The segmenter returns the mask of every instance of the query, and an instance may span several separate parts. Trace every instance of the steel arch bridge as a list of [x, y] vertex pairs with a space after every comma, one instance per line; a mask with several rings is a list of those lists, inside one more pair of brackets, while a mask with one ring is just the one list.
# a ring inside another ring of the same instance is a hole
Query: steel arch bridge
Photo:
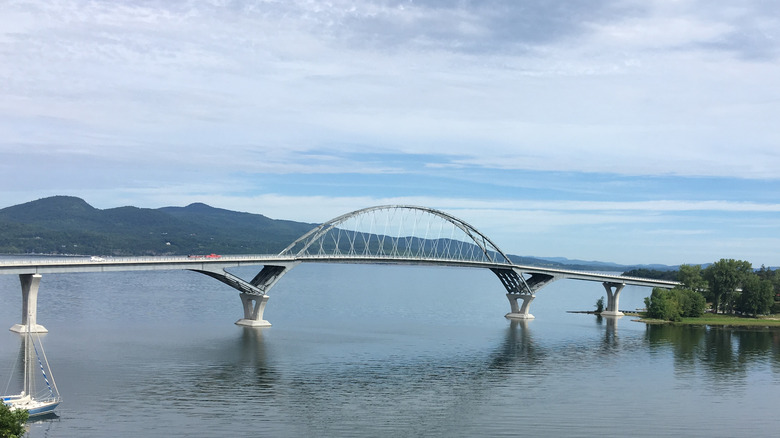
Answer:
[[488, 237], [466, 222], [444, 212], [430, 208], [406, 205], [385, 205], [361, 209], [340, 216], [322, 224], [299, 238], [281, 252], [279, 256], [291, 256], [303, 261], [321, 258], [336, 260], [366, 259], [371, 260], [393, 260], [415, 262], [434, 261], [440, 263], [481, 263], [511, 265], [511, 261]]
[[[529, 306], [539, 289], [558, 279], [572, 279], [602, 282], [609, 298], [604, 315], [622, 315], [618, 309], [619, 293], [625, 285], [672, 288], [678, 283], [674, 282], [605, 274], [517, 265], [484, 234], [466, 222], [447, 213], [432, 208], [407, 205], [385, 205], [361, 209], [339, 216], [316, 227], [293, 242], [277, 255], [228, 255], [211, 258], [155, 257], [67, 261], [0, 262], [0, 274], [19, 274], [22, 286], [23, 310], [22, 324], [13, 326], [13, 331], [46, 331], [36, 322], [37, 293], [42, 273], [186, 269], [210, 276], [238, 290], [245, 314], [236, 324], [256, 327], [271, 326], [263, 317], [269, 290], [291, 269], [303, 262], [400, 264], [466, 267], [490, 269], [504, 286], [511, 310], [505, 317], [513, 319], [530, 319]], [[264, 266], [252, 280], [247, 281], [227, 271], [232, 266]]]

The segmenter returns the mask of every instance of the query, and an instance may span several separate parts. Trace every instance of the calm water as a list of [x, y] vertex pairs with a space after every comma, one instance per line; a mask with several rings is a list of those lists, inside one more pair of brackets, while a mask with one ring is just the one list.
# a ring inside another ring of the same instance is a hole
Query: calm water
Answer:
[[[284, 277], [272, 291], [265, 317], [274, 325], [266, 329], [245, 329], [232, 324], [243, 315], [237, 292], [207, 277], [188, 271], [44, 275], [39, 296], [39, 321], [51, 331], [42, 338], [64, 400], [56, 418], [30, 424], [30, 437], [245, 436], [649, 436], [775, 436], [780, 427], [780, 331], [712, 329], [646, 326], [627, 317], [616, 320], [565, 312], [591, 309], [605, 291], [599, 283], [561, 280], [540, 291], [530, 310], [538, 318], [526, 324], [511, 323], [502, 316], [510, 309], [499, 280], [489, 271], [445, 268], [303, 264]], [[3, 390], [20, 345], [19, 335], [3, 329], [21, 321], [19, 277], [0, 275], [0, 382]], [[648, 289], [627, 286], [621, 297], [621, 310], [640, 307]], [[257, 271], [240, 270], [247, 279]]]

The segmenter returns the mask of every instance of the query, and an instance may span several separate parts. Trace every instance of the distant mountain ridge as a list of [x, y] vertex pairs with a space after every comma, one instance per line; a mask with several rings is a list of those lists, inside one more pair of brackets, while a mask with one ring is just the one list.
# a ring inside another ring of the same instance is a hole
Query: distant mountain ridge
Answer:
[[627, 267], [660, 270], [670, 270], [679, 268], [679, 266], [672, 266], [661, 264], [626, 265], [608, 262], [594, 261], [589, 261], [574, 259], [570, 259], [563, 257], [545, 257], [544, 260], [558, 263], [569, 266], [573, 265], [590, 266], [595, 267], [593, 266], [601, 267], [606, 270], [621, 270]]
[[222, 253], [276, 253], [316, 225], [297, 222], [271, 219], [261, 215], [237, 212], [211, 207], [205, 204], [192, 204], [186, 207], [168, 207], [152, 209], [127, 206], [102, 210], [93, 207], [80, 198], [65, 196], [56, 196], [0, 209], [0, 253], [13, 254], [23, 253], [125, 255], [148, 255]]
[[[0, 209], [0, 254], [72, 254], [126, 256], [135, 255], [172, 255], [221, 253], [226, 254], [273, 254], [279, 252], [296, 239], [319, 224], [272, 219], [262, 215], [216, 208], [202, 203], [194, 203], [184, 207], [166, 207], [155, 209], [127, 206], [101, 210], [93, 207], [81, 198], [69, 196], [55, 196]], [[509, 255], [513, 262], [520, 264], [583, 270], [612, 271], [619, 272], [637, 268], [668, 270], [677, 268], [664, 265], [625, 265], [594, 261], [571, 260], [564, 258], [545, 258]]]

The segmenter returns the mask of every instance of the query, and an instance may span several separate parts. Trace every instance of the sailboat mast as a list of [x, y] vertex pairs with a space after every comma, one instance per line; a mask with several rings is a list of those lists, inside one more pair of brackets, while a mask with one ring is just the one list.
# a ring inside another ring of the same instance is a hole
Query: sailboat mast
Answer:
[[29, 323], [28, 325], [28, 331], [25, 335], [24, 344], [24, 368], [23, 385], [23, 389], [24, 393], [28, 395], [31, 393], [30, 388], [30, 362], [29, 357], [30, 353], [29, 336]]

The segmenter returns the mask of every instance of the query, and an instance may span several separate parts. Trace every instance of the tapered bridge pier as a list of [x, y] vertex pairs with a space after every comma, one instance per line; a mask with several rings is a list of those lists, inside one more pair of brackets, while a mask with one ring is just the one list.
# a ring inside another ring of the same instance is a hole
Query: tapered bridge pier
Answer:
[[601, 312], [601, 316], [621, 316], [625, 315], [619, 310], [619, 296], [626, 284], [625, 283], [606, 282], [602, 283], [606, 291], [608, 300], [606, 309]]
[[15, 324], [9, 330], [19, 333], [24, 333], [28, 332], [35, 333], [45, 333], [49, 331], [43, 326], [37, 323], [37, 299], [40, 283], [42, 276], [39, 274], [19, 274], [22, 291], [22, 320], [21, 324]]

